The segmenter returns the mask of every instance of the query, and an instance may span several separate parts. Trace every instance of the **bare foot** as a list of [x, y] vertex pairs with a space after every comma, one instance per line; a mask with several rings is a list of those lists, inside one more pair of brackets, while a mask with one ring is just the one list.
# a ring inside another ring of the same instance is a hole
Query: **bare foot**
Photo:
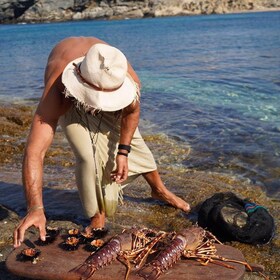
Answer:
[[161, 191], [156, 190], [152, 190], [151, 194], [152, 198], [165, 202], [176, 208], [183, 210], [185, 212], [189, 212], [190, 210], [190, 205], [182, 199], [177, 196], [168, 190], [166, 189]]
[[94, 216], [90, 218], [91, 222], [90, 220], [90, 225], [87, 227], [86, 227], [85, 231], [87, 232], [91, 232], [93, 228], [94, 229], [101, 229], [105, 227], [105, 214], [103, 211], [102, 213], [98, 213], [94, 215]]
[[186, 212], [190, 212], [190, 205], [182, 199], [177, 196], [168, 190], [163, 183], [157, 170], [156, 170], [143, 174], [144, 177], [149, 184], [152, 190], [151, 195], [154, 199], [157, 199], [167, 203], [174, 207], [182, 210]]

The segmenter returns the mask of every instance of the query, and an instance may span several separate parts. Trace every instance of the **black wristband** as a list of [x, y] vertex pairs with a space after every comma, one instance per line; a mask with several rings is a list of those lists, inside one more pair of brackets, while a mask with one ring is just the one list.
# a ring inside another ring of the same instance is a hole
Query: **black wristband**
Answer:
[[126, 153], [121, 152], [117, 152], [118, 155], [122, 155], [128, 157], [128, 154]]
[[126, 150], [129, 154], [131, 150], [131, 146], [129, 145], [119, 144], [118, 147], [119, 150]]

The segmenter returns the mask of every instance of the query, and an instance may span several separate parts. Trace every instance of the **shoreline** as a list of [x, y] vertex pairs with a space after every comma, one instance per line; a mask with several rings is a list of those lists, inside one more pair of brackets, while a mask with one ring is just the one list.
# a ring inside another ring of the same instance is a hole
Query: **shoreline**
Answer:
[[278, 12], [280, 11], [280, 7], [275, 7], [277, 8], [263, 8], [257, 9], [237, 10], [220, 13], [211, 13], [207, 14], [203, 13], [185, 13], [171, 14], [155, 16], [132, 17], [128, 17], [125, 15], [110, 17], [105, 16], [103, 17], [90, 18], [70, 19], [45, 20], [27, 20], [23, 21], [17, 20], [10, 20], [1, 22], [1, 24], [5, 25], [24, 24], [31, 24], [54, 23], [63, 23], [81, 21], [100, 21], [104, 20], [111, 21], [125, 20], [142, 19], [157, 18], [174, 17], [181, 17], [181, 16], [185, 17], [200, 16], [223, 15], [243, 14], [250, 13], [273, 12]]
[[248, 10], [244, 10], [236, 11], [228, 13], [224, 13], [223, 15], [230, 14], [237, 14], [250, 13], [254, 13], [269, 12], [280, 12], [280, 7], [278, 8], [270, 8], [264, 9]]

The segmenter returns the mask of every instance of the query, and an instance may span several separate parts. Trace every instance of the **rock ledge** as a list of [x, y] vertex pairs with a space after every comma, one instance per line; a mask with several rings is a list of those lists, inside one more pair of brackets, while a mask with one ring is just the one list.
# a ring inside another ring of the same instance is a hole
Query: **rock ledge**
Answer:
[[53, 22], [79, 20], [108, 19], [121, 19], [132, 18], [155, 17], [173, 16], [184, 15], [216, 14], [270, 10], [280, 10], [280, 1], [276, 0], [183, 0], [138, 0], [134, 1], [126, 0], [57, 0], [0, 0], [0, 23], [24, 23]]

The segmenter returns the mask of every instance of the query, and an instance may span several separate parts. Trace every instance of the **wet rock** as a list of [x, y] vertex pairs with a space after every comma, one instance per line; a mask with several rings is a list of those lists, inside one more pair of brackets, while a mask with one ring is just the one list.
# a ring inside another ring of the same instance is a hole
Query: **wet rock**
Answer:
[[18, 160], [21, 156], [23, 152], [25, 146], [24, 144], [28, 129], [31, 123], [32, 109], [31, 107], [14, 105], [4, 105], [0, 107], [0, 124], [1, 122], [0, 131], [0, 147], [1, 151], [0, 158], [0, 163], [12, 162], [16, 159]]
[[[161, 134], [150, 134], [143, 137], [153, 152], [163, 181], [169, 190], [189, 202], [192, 208], [192, 212], [188, 214], [169, 206], [162, 202], [151, 198], [151, 191], [144, 179], [140, 177], [127, 186], [124, 190], [124, 204], [119, 206], [117, 213], [112, 220], [108, 219], [107, 225], [116, 232], [135, 225], [169, 231], [177, 231], [196, 222], [197, 214], [197, 208], [201, 202], [218, 192], [232, 191], [241, 197], [248, 198], [258, 204], [265, 206], [275, 219], [277, 227], [276, 234], [271, 243], [258, 247], [236, 242], [230, 244], [242, 251], [247, 261], [265, 266], [266, 274], [273, 280], [280, 279], [280, 255], [279, 251], [280, 239], [279, 220], [280, 222], [279, 201], [268, 198], [260, 186], [254, 185], [246, 178], [242, 178], [232, 175], [214, 172], [210, 172], [211, 165], [208, 170], [199, 171], [195, 168], [189, 169], [182, 162], [195, 162], [193, 151], [186, 143], [175, 138], [171, 138]], [[1, 170], [0, 177], [3, 184], [18, 184], [21, 191], [21, 172], [19, 168], [26, 139], [29, 129], [34, 108], [33, 106], [3, 105], [0, 109], [0, 120], [1, 126], [0, 144], [5, 144], [6, 149], [1, 149], [0, 166]], [[44, 179], [45, 189], [52, 189], [50, 201], [46, 199], [46, 211], [51, 208], [47, 202], [57, 203], [54, 199], [61, 189], [72, 193], [76, 190], [73, 165], [74, 157], [60, 129], [58, 129], [46, 159]], [[12, 248], [12, 233], [20, 218], [14, 211], [19, 203], [12, 203], [8, 208], [0, 205], [0, 255], [0, 272], [6, 280], [18, 280], [4, 269], [4, 261]], [[82, 227], [85, 225], [75, 223], [67, 217], [76, 215], [72, 213], [65, 218], [65, 208], [62, 216], [48, 216], [48, 222], [51, 227], [69, 228]], [[63, 203], [67, 203], [67, 196], [63, 195], [64, 200], [58, 198], [59, 208], [63, 207]], [[30, 229], [26, 235], [31, 237], [38, 234], [37, 229]], [[249, 273], [244, 279], [262, 279], [255, 275]], [[166, 151], [170, 151], [167, 156]], [[279, 172], [278, 168], [275, 172]]]
[[[34, 110], [34, 106], [19, 105], [13, 104], [0, 105], [0, 147], [1, 151], [0, 156], [0, 163], [15, 163], [13, 162], [21, 163], [26, 142], [32, 120]], [[52, 146], [49, 150], [46, 156], [46, 164], [57, 164], [57, 160], [64, 166], [72, 166], [74, 162], [73, 158], [73, 154], [66, 142], [66, 149], [61, 147], [60, 141], [66, 140], [59, 129], [56, 136]]]

